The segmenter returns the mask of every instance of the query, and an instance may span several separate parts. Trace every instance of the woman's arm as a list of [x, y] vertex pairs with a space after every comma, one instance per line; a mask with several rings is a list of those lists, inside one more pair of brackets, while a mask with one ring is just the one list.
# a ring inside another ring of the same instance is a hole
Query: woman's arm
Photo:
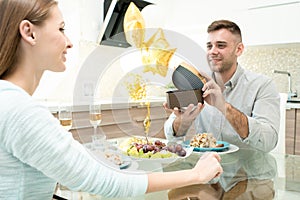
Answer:
[[189, 185], [198, 184], [204, 184], [214, 178], [219, 176], [223, 171], [223, 170], [220, 164], [220, 156], [216, 153], [207, 153], [202, 156], [193, 169], [187, 170], [169, 172], [155, 173], [148, 174], [148, 184], [147, 193], [152, 192], [169, 189], [181, 187]]

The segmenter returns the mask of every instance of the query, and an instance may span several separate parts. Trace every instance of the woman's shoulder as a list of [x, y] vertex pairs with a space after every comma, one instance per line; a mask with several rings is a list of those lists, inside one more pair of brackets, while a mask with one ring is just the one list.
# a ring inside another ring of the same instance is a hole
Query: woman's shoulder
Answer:
[[7, 109], [13, 107], [15, 107], [20, 104], [24, 104], [33, 100], [31, 96], [22, 89], [19, 87], [7, 81], [0, 80], [0, 98], [1, 110], [3, 109]]
[[12, 96], [17, 96], [25, 98], [30, 98], [31, 96], [21, 88], [18, 86], [8, 81], [2, 80], [0, 80], [0, 92], [1, 98], [10, 98]]
[[23, 112], [24, 112], [24, 114], [35, 109], [45, 109], [46, 107], [41, 104], [21, 88], [7, 81], [0, 80], [0, 106], [1, 104], [0, 113], [1, 113], [8, 117], [8, 115], [12, 115], [14, 113], [19, 113], [18, 115]]

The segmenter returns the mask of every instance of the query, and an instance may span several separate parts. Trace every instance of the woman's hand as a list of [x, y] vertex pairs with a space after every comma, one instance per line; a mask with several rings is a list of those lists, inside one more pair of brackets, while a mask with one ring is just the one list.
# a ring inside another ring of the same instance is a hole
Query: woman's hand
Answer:
[[204, 184], [208, 182], [212, 179], [218, 177], [223, 171], [223, 170], [220, 164], [220, 158], [218, 154], [214, 152], [215, 153], [205, 153], [199, 160], [193, 169], [183, 170], [168, 172], [148, 173], [148, 185], [147, 192], [151, 192], [169, 189], [182, 187], [190, 185], [200, 184]]
[[214, 178], [219, 177], [223, 172], [223, 170], [220, 164], [221, 159], [219, 155], [215, 152], [208, 152], [204, 154], [203, 154], [193, 169], [192, 169], [196, 177], [197, 175], [198, 179], [198, 184], [204, 184], [208, 182]]

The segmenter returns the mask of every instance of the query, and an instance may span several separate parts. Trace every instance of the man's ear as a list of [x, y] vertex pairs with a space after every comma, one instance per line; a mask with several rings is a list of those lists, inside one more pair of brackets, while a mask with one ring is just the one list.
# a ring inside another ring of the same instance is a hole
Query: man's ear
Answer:
[[36, 44], [35, 31], [34, 33], [33, 26], [34, 26], [31, 22], [27, 20], [23, 20], [20, 24], [19, 26], [19, 30], [21, 35], [23, 39], [31, 45], [35, 45]]
[[236, 50], [236, 55], [239, 56], [243, 53], [244, 49], [244, 46], [242, 42], [241, 42], [237, 45]]

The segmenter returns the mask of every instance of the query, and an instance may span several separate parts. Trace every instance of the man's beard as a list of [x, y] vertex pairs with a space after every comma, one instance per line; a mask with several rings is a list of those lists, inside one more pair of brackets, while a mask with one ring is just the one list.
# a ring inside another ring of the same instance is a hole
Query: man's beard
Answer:
[[231, 62], [227, 62], [219, 64], [212, 64], [212, 62], [209, 63], [211, 64], [209, 64], [212, 71], [215, 72], [222, 73], [227, 71], [232, 67], [233, 63]]

